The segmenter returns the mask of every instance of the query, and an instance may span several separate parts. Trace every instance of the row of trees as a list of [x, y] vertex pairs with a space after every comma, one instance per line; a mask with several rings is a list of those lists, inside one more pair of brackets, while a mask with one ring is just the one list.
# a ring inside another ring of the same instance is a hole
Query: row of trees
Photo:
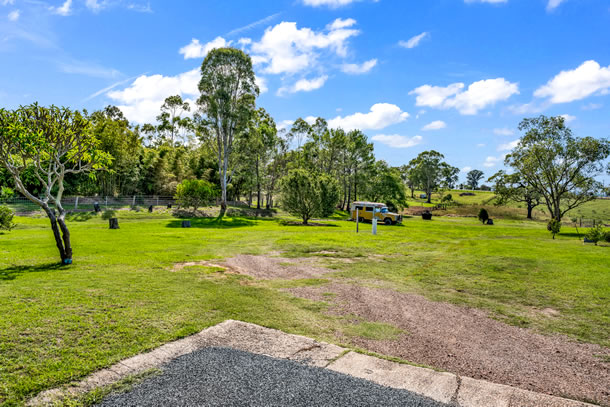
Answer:
[[[313, 124], [299, 118], [288, 131], [279, 131], [272, 117], [255, 103], [258, 93], [250, 57], [238, 49], [222, 48], [209, 52], [201, 66], [200, 95], [194, 107], [177, 96], [169, 96], [160, 108], [156, 123], [137, 126], [131, 125], [118, 108], [111, 106], [91, 114], [53, 106], [46, 108], [34, 104], [11, 111], [0, 109], [0, 186], [11, 186], [43, 209], [49, 217], [62, 259], [66, 264], [72, 261], [72, 250], [61, 199], [64, 194], [99, 195], [147, 194], [188, 196], [188, 191], [197, 191], [207, 198], [219, 197], [223, 215], [229, 200], [245, 199], [258, 208], [274, 206], [279, 196], [287, 206], [310, 205], [312, 209], [304, 212], [317, 216], [336, 206], [345, 209], [355, 200], [379, 201], [399, 210], [406, 205], [407, 191], [424, 190], [430, 203], [432, 192], [455, 188], [460, 170], [445, 162], [444, 156], [436, 151], [425, 151], [402, 167], [393, 167], [374, 157], [373, 146], [363, 132], [329, 128], [326, 120], [319, 118]], [[573, 137], [562, 118], [541, 118], [523, 120], [520, 128], [527, 133], [505, 162], [515, 170], [511, 174], [499, 173], [492, 177], [503, 200], [529, 199], [532, 207], [541, 201], [547, 204], [552, 215], [558, 219], [567, 211], [593, 198], [600, 186], [593, 177], [603, 170], [603, 162], [610, 153], [608, 140]], [[468, 182], [474, 190], [484, 175], [475, 169], [468, 174]], [[197, 206], [200, 202], [185, 201], [185, 205]], [[318, 202], [306, 203], [314, 197]]]

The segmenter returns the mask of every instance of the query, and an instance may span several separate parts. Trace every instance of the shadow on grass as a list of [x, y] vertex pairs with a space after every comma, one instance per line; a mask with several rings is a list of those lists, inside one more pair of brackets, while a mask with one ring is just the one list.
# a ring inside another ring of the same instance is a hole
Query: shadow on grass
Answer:
[[16, 266], [0, 269], [0, 281], [5, 280], [14, 280], [18, 276], [22, 274], [38, 272], [43, 272], [59, 270], [65, 266], [60, 263], [47, 263], [31, 266]]
[[256, 226], [256, 220], [244, 218], [215, 217], [217, 218], [199, 218], [183, 219], [171, 220], [166, 226], [170, 228], [182, 228], [182, 224], [183, 220], [190, 220], [192, 228], [215, 229], [232, 228]]
[[71, 212], [73, 213], [68, 213], [66, 216], [66, 220], [70, 221], [81, 222], [85, 222], [96, 216], [94, 212]]

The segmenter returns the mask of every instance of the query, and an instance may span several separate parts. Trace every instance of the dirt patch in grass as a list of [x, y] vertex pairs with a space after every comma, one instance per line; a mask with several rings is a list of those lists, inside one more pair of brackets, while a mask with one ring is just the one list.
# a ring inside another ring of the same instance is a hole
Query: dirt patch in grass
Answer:
[[197, 266], [202, 266], [220, 268], [229, 273], [233, 273], [251, 276], [257, 279], [269, 280], [276, 279], [285, 279], [289, 280], [298, 279], [308, 279], [317, 278], [334, 271], [320, 266], [319, 267], [317, 258], [291, 258], [257, 255], [240, 255], [221, 261], [203, 261], [180, 263], [174, 265], [173, 271], [178, 271], [182, 270], [186, 267]]
[[[332, 302], [330, 313], [351, 316], [355, 315], [366, 320], [389, 324], [408, 333], [393, 340], [377, 340], [350, 336], [339, 339], [357, 346], [379, 353], [442, 369], [466, 376], [518, 387], [529, 390], [580, 400], [587, 400], [610, 406], [610, 366], [605, 355], [610, 355], [610, 350], [598, 345], [577, 343], [561, 335], [541, 335], [527, 329], [511, 326], [491, 318], [484, 311], [443, 303], [432, 302], [421, 296], [388, 290], [336, 283], [332, 283], [323, 287], [301, 287], [287, 290], [299, 297]], [[329, 297], [329, 291], [336, 294]]]

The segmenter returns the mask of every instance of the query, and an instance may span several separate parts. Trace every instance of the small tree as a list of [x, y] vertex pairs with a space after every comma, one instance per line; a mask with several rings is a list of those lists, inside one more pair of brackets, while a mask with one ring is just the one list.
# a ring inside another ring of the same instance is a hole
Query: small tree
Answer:
[[610, 232], [606, 233], [602, 225], [599, 223], [596, 227], [592, 228], [587, 232], [585, 236], [588, 240], [594, 242], [597, 246], [598, 242], [603, 241], [607, 239], [607, 237], [610, 237]]
[[303, 169], [295, 169], [290, 171], [288, 175], [282, 179], [281, 185], [282, 197], [281, 201], [284, 209], [295, 216], [301, 217], [304, 225], [308, 224], [309, 219], [316, 216], [323, 217], [329, 216], [333, 213], [340, 196], [339, 188], [335, 180], [328, 176], [310, 172]]
[[484, 224], [488, 221], [489, 217], [489, 215], [486, 209], [485, 208], [481, 208], [478, 214], [478, 219]]
[[500, 171], [487, 180], [495, 183], [494, 188], [496, 195], [496, 205], [504, 205], [510, 202], [524, 202], [527, 206], [527, 218], [532, 220], [532, 215], [533, 209], [542, 203], [542, 198], [541, 194], [524, 180], [524, 178], [517, 173], [509, 174], [503, 171]]
[[[101, 168], [111, 162], [111, 156], [99, 149], [99, 140], [93, 135], [88, 117], [78, 111], [52, 106], [48, 108], [42, 107], [35, 103], [12, 111], [0, 109], [0, 162], [12, 176], [16, 189], [31, 201], [40, 206], [49, 218], [61, 259], [64, 264], [72, 264], [72, 249], [69, 230], [65, 222], [66, 211], [61, 203], [65, 186], [65, 176], [72, 174], [89, 173], [93, 175], [92, 171]], [[25, 186], [24, 177], [26, 170], [31, 170], [42, 187], [42, 191], [39, 197]]]
[[210, 201], [214, 197], [216, 192], [213, 184], [204, 180], [184, 180], [177, 186], [175, 198], [181, 207], [193, 207], [194, 212], [205, 203]]
[[555, 235], [559, 233], [561, 229], [561, 221], [556, 219], [552, 219], [548, 222], [547, 226], [547, 230], [552, 234], [553, 239], [555, 239]]
[[16, 225], [12, 222], [14, 214], [12, 210], [8, 207], [3, 205], [0, 205], [0, 230], [7, 230], [9, 231], [13, 229]]

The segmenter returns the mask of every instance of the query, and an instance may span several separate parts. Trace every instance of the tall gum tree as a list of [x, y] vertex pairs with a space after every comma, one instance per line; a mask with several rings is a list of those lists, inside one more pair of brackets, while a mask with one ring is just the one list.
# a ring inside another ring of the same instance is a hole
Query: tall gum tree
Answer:
[[[71, 264], [73, 254], [69, 231], [65, 221], [66, 211], [62, 204], [65, 177], [71, 174], [90, 173], [94, 170], [100, 169], [111, 162], [111, 156], [99, 149], [100, 143], [91, 130], [91, 124], [86, 116], [78, 111], [53, 106], [46, 108], [35, 103], [12, 111], [0, 109], [0, 163], [8, 170], [14, 181], [17, 190], [44, 210], [50, 221], [57, 247], [63, 264]], [[42, 192], [38, 195], [27, 188], [23, 178], [26, 171], [32, 171], [42, 187]]]
[[547, 117], [543, 115], [536, 118], [524, 119], [519, 126], [519, 130], [525, 133], [514, 150], [505, 158], [505, 164], [513, 168], [523, 181], [541, 195], [543, 201], [546, 205], [552, 218], [558, 221], [569, 211], [585, 203], [595, 199], [602, 192], [603, 184], [594, 178], [606, 172], [610, 175], [610, 164], [605, 164], [605, 160], [610, 156], [610, 140], [590, 137], [579, 138], [572, 135], [572, 131], [566, 126], [564, 117]]
[[199, 88], [201, 95], [198, 101], [201, 114], [198, 118], [200, 122], [200, 131], [203, 137], [212, 139], [217, 157], [221, 190], [221, 216], [225, 213], [227, 206], [227, 186], [231, 178], [230, 166], [234, 140], [237, 135], [246, 130], [250, 119], [255, 109], [255, 100], [259, 93], [254, 74], [250, 57], [242, 51], [234, 48], [219, 48], [210, 51], [204, 60], [201, 69], [202, 77], [199, 84]]

